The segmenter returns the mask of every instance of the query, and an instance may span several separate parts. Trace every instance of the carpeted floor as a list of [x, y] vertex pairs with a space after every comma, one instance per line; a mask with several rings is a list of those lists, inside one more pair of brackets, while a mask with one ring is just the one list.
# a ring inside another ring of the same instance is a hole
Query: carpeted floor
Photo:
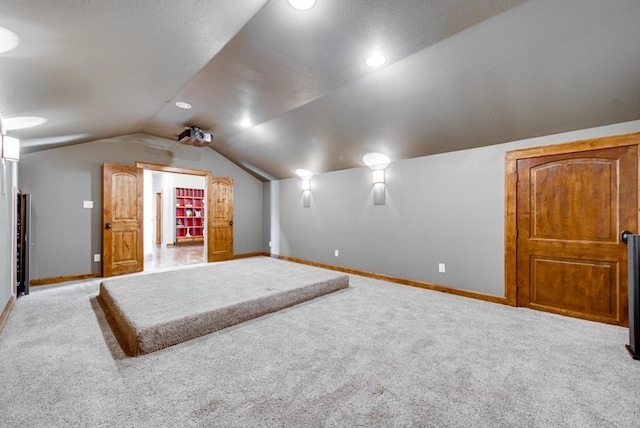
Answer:
[[412, 427], [638, 427], [640, 419], [640, 361], [632, 360], [623, 346], [629, 341], [627, 329], [504, 306], [350, 275], [350, 288], [168, 348], [135, 358], [126, 357], [113, 336], [96, 298], [100, 280], [32, 289], [31, 295], [17, 300], [0, 339], [0, 426], [15, 427], [214, 427]]
[[115, 321], [117, 333], [122, 335], [128, 355], [146, 354], [270, 313], [280, 310], [347, 287], [349, 277], [341, 272], [266, 257], [254, 257], [207, 264], [184, 269], [138, 275], [130, 275], [104, 280], [101, 284], [98, 298], [103, 308]]

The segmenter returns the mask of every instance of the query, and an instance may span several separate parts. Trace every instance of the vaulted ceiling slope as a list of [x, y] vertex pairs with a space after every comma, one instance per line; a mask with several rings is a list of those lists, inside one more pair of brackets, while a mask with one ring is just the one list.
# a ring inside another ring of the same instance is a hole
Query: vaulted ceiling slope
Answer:
[[[187, 126], [195, 125], [213, 133], [214, 142], [209, 146], [263, 180], [291, 178], [298, 167], [317, 173], [362, 166], [362, 154], [378, 150], [397, 160], [493, 144], [578, 129], [640, 119], [640, 0], [402, 0], [318, 0], [309, 11], [294, 10], [286, 0], [140, 0], [79, 1], [1, 0], [0, 24], [21, 38], [16, 49], [0, 54], [0, 116], [4, 119], [20, 116], [42, 116], [48, 122], [33, 128], [8, 131], [9, 135], [21, 138], [25, 152], [139, 132], [173, 140]], [[385, 54], [388, 62], [379, 68], [368, 68], [363, 61], [373, 50]], [[191, 103], [189, 111], [176, 107], [177, 100]], [[243, 119], [252, 122], [250, 127], [241, 126]]]

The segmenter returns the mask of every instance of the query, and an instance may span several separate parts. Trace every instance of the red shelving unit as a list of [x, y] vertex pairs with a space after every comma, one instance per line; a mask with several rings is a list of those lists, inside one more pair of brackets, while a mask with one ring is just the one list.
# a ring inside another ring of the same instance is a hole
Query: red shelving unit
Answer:
[[184, 188], [175, 188], [175, 245], [202, 244], [204, 241], [204, 232], [206, 225], [205, 217], [206, 209], [204, 189]]

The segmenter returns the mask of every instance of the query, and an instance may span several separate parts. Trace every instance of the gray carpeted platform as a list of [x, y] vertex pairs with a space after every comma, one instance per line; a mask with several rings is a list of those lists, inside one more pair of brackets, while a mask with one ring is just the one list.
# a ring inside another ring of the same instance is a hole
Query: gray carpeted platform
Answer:
[[348, 287], [349, 277], [339, 272], [265, 257], [256, 257], [204, 265], [183, 270], [128, 276], [106, 280], [101, 283], [99, 297], [112, 316], [132, 355], [150, 353], [309, 300]]

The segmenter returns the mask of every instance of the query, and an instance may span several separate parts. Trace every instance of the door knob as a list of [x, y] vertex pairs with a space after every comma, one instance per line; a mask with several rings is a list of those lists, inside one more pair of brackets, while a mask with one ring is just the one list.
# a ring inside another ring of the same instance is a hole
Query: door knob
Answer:
[[111, 223], [106, 223], [105, 225], [105, 229], [111, 229], [112, 225], [111, 227]]
[[633, 233], [627, 230], [623, 230], [625, 231], [621, 232], [620, 238], [623, 243], [626, 244], [628, 243], [628, 237]]
[[230, 222], [229, 220], [229, 225], [232, 226], [233, 226], [233, 220], [231, 220]]

